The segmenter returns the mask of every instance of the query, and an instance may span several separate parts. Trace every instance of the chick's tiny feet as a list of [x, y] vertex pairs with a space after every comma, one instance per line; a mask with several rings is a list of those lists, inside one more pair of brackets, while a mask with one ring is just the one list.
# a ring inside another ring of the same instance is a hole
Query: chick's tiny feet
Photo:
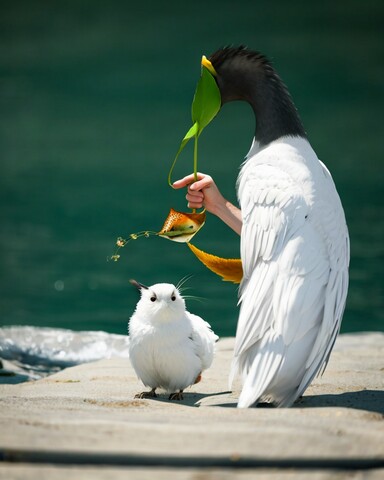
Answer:
[[180, 401], [184, 399], [183, 394], [183, 390], [178, 391], [180, 392], [176, 392], [169, 395], [169, 400], [175, 400]]
[[158, 395], [157, 395], [155, 391], [157, 389], [152, 389], [151, 391], [147, 392], [146, 391], [136, 394], [134, 398], [141, 398], [139, 399], [148, 398], [157, 398]]

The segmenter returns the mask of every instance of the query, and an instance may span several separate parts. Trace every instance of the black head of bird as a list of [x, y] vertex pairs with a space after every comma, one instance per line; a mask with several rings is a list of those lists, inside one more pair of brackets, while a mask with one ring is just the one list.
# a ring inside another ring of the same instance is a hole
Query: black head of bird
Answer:
[[256, 120], [256, 127], [255, 138], [261, 145], [265, 145], [283, 136], [297, 136], [306, 137], [304, 129], [290, 94], [269, 60], [259, 52], [252, 51], [242, 46], [240, 47], [226, 47], [218, 50], [207, 58], [203, 57], [202, 66], [208, 69], [215, 79], [220, 91], [222, 105], [232, 101], [244, 101], [250, 104], [255, 114]]

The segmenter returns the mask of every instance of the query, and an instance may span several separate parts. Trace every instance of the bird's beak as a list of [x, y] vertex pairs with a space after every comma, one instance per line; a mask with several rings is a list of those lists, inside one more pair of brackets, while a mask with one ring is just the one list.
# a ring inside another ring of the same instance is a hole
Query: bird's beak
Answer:
[[211, 62], [207, 58], [205, 55], [202, 56], [201, 65], [206, 68], [212, 75], [216, 77], [217, 75], [217, 73]]
[[148, 289], [148, 287], [140, 283], [133, 279], [129, 280], [129, 282], [139, 290], [144, 289]]

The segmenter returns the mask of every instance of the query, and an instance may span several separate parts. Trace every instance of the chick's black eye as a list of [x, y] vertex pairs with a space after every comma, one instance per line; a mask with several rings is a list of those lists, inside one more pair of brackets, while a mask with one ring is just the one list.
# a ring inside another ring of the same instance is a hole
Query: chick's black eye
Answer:
[[157, 301], [156, 300], [156, 296], [153, 296], [149, 299], [153, 302]]
[[176, 300], [176, 296], [173, 294], [171, 298], [172, 301], [175, 301]]

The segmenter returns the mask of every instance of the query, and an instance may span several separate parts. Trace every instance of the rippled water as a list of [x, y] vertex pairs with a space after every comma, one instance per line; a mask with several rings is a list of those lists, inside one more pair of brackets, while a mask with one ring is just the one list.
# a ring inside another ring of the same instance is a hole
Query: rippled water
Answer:
[[[140, 239], [126, 246], [118, 263], [105, 261], [113, 252], [116, 236], [147, 229], [158, 230], [171, 207], [185, 209], [184, 193], [172, 191], [166, 184], [168, 170], [180, 141], [190, 123], [190, 104], [199, 73], [199, 58], [226, 43], [244, 43], [269, 55], [292, 93], [316, 152], [332, 172], [345, 208], [350, 231], [352, 249], [350, 293], [342, 330], [383, 330], [383, 175], [382, 120], [384, 59], [382, 38], [383, 4], [379, 2], [255, 2], [197, 1], [191, 4], [148, 2], [133, 7], [125, 2], [20, 2], [0, 6], [0, 125], [1, 173], [0, 177], [1, 227], [0, 309], [2, 325], [28, 325], [81, 330], [100, 330], [125, 335], [127, 323], [137, 300], [137, 292], [127, 283], [131, 277], [148, 284], [164, 281], [175, 283], [191, 273], [188, 294], [202, 297], [202, 301], [188, 301], [188, 308], [208, 320], [220, 336], [235, 334], [237, 311], [236, 286], [221, 282], [194, 258], [187, 248], [159, 238]], [[228, 104], [200, 138], [200, 168], [213, 175], [225, 195], [234, 202], [237, 171], [251, 143], [255, 120], [246, 104]], [[221, 256], [238, 256], [240, 239], [211, 215], [194, 242], [198, 247]], [[191, 170], [192, 151], [185, 150], [174, 175], [183, 175]]]
[[0, 383], [19, 383], [25, 381], [38, 379], [42, 377], [56, 372], [62, 369], [83, 363], [115, 357], [129, 358], [128, 348], [129, 344], [128, 336], [119, 335], [96, 331], [86, 332], [76, 332], [69, 330], [53, 328], [29, 327], [11, 327], [0, 328]]

